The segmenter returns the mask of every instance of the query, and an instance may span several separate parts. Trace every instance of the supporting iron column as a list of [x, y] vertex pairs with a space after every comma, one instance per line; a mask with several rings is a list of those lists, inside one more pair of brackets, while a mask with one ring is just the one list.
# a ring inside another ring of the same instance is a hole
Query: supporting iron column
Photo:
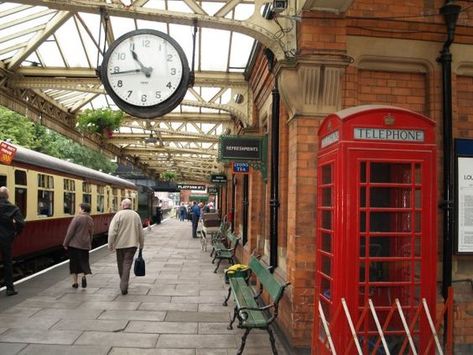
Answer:
[[450, 46], [453, 42], [456, 23], [461, 7], [448, 1], [440, 10], [440, 14], [444, 16], [447, 27], [447, 39], [444, 44], [443, 48], [438, 59], [442, 66], [442, 84], [443, 106], [443, 171], [444, 175], [443, 194], [443, 200], [442, 207], [444, 212], [443, 225], [443, 256], [442, 279], [442, 295], [445, 301], [448, 296], [448, 290], [452, 283], [452, 258], [453, 248], [454, 216], [453, 212], [454, 202], [454, 171], [453, 167], [454, 159], [453, 153], [452, 112], [451, 61], [452, 63], [452, 56], [450, 52]]
[[[279, 199], [278, 195], [279, 173], [279, 125], [280, 103], [280, 96], [278, 88], [278, 81], [275, 74], [274, 81], [274, 87], [272, 91], [272, 106], [271, 129], [270, 135], [271, 143], [271, 162], [270, 199], [270, 233], [269, 237], [270, 241], [270, 255], [269, 260], [272, 272], [278, 265], [278, 219]], [[268, 69], [272, 74], [276, 61], [274, 55], [269, 49], [265, 49], [264, 53], [268, 62]]]
[[270, 265], [273, 271], [278, 266], [278, 219], [279, 199], [278, 195], [279, 171], [279, 108], [280, 96], [277, 84], [277, 77], [275, 80], [275, 85], [272, 91], [272, 109], [271, 132], [271, 180], [270, 217]]
[[[444, 44], [443, 48], [438, 59], [442, 66], [442, 84], [443, 106], [443, 169], [444, 176], [442, 209], [443, 208], [443, 254], [442, 275], [442, 295], [446, 304], [450, 288], [452, 285], [452, 264], [454, 221], [454, 215], [453, 211], [454, 205], [454, 171], [453, 166], [454, 160], [452, 140], [453, 142], [452, 123], [452, 101], [451, 68], [452, 56], [450, 52], [450, 45], [453, 43], [456, 23], [462, 6], [454, 5], [450, 0], [440, 9], [440, 13], [444, 16], [447, 27], [447, 39]], [[449, 323], [449, 319], [453, 319], [453, 314], [447, 311], [444, 316], [444, 330]], [[443, 332], [444, 344], [447, 344], [448, 338], [448, 331]]]
[[248, 174], [245, 174], [243, 178], [243, 191], [242, 212], [243, 225], [242, 228], [242, 243], [244, 246], [247, 242], [248, 236], [248, 222], [249, 202], [248, 198], [249, 192], [249, 178]]

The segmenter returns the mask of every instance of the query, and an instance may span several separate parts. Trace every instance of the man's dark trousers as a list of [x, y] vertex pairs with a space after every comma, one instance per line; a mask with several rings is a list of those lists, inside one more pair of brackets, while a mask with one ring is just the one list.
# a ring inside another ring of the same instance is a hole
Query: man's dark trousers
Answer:
[[4, 268], [4, 280], [7, 290], [13, 290], [14, 288], [13, 282], [12, 255], [12, 243], [13, 241], [11, 237], [0, 236], [0, 251], [2, 255], [3, 262]]

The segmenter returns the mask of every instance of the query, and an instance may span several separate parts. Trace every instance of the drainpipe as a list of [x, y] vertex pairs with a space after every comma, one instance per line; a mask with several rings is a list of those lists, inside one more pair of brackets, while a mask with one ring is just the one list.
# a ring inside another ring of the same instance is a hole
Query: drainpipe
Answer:
[[[272, 90], [272, 104], [271, 137], [271, 167], [270, 196], [270, 261], [271, 270], [274, 271], [278, 264], [278, 213], [279, 203], [278, 194], [279, 172], [279, 129], [280, 97], [277, 77], [275, 76], [274, 88]], [[268, 61], [268, 68], [270, 72], [273, 72], [275, 61], [274, 55], [268, 48], [264, 51]]]
[[[454, 205], [454, 171], [453, 167], [454, 159], [453, 151], [452, 114], [452, 99], [451, 68], [452, 56], [450, 52], [450, 47], [454, 40], [455, 27], [461, 8], [459, 5], [454, 5], [451, 1], [447, 1], [445, 5], [439, 11], [444, 17], [447, 28], [447, 39], [444, 44], [443, 48], [437, 61], [442, 64], [442, 84], [443, 106], [443, 171], [444, 175], [443, 194], [443, 200], [441, 207], [443, 210], [443, 254], [442, 277], [442, 294], [445, 304], [447, 301], [449, 288], [452, 286], [452, 264], [454, 221], [454, 215], [453, 211]], [[445, 330], [450, 319], [454, 316], [447, 311], [444, 317]], [[444, 331], [444, 344], [447, 344], [448, 332]]]

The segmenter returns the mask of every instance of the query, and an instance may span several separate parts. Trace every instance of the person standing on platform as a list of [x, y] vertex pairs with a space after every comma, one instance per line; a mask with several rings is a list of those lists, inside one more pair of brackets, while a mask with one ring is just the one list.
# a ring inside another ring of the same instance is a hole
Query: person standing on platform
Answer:
[[124, 199], [121, 204], [122, 210], [116, 213], [112, 219], [109, 227], [108, 236], [108, 246], [111, 251], [116, 251], [117, 263], [120, 280], [120, 291], [125, 296], [128, 292], [129, 277], [134, 255], [138, 247], [143, 250], [144, 244], [144, 234], [141, 221], [139, 214], [131, 209], [132, 203], [130, 199]]
[[73, 280], [72, 288], [78, 288], [78, 275], [82, 274], [81, 284], [82, 288], [86, 288], [87, 284], [86, 275], [91, 274], [91, 271], [89, 261], [89, 250], [91, 249], [94, 229], [94, 223], [92, 217], [90, 216], [91, 206], [87, 203], [81, 203], [79, 214], [74, 217], [69, 225], [63, 244], [64, 249], [68, 251], [70, 259], [69, 267]]
[[3, 263], [4, 283], [6, 287], [6, 296], [12, 296], [18, 293], [14, 288], [13, 279], [12, 256], [12, 247], [13, 241], [16, 235], [21, 233], [25, 225], [24, 219], [19, 208], [8, 201], [9, 195], [8, 189], [4, 185], [0, 189], [0, 250], [2, 255]]
[[186, 219], [187, 209], [184, 203], [185, 202], [182, 202], [180, 207], [179, 208], [179, 217], [180, 221], [184, 221]]
[[200, 207], [195, 200], [194, 202], [193, 200], [193, 204], [191, 208], [192, 218], [192, 236], [193, 238], [197, 238], [197, 230], [198, 224], [200, 217]]

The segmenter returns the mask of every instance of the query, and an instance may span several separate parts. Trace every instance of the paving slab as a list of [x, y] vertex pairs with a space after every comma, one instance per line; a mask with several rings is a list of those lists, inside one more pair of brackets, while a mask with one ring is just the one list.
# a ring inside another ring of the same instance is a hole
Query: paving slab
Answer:
[[0, 342], [25, 343], [54, 344], [73, 344], [76, 339], [81, 335], [82, 331], [49, 330], [39, 329], [16, 329], [12, 328], [0, 335]]
[[159, 322], [137, 321], [130, 321], [128, 325], [125, 330], [125, 332], [144, 333], [172, 334], [197, 334], [198, 322]]
[[70, 346], [54, 345], [50, 345], [30, 344], [17, 355], [85, 355], [83, 354], [92, 355], [106, 355], [110, 350], [110, 346], [103, 346], [95, 345], [91, 346], [87, 345], [74, 345]]
[[150, 348], [155, 347], [158, 337], [158, 335], [154, 334], [128, 333], [120, 332], [116, 333], [100, 331], [86, 331], [78, 338], [75, 344], [82, 345], [86, 344], [91, 345], [100, 344], [121, 347], [125, 346], [143, 348]]
[[0, 354], [5, 355], [13, 355], [18, 354], [18, 352], [27, 346], [26, 344], [6, 343], [0, 343]]
[[118, 348], [114, 347], [108, 355], [134, 355], [138, 354], [143, 355], [196, 355], [195, 349], [154, 349], [122, 348]]
[[229, 348], [236, 347], [235, 337], [231, 335], [194, 335], [178, 334], [180, 335], [172, 334], [164, 334], [159, 336], [158, 342], [156, 346], [158, 348], [195, 348], [199, 349], [208, 348], [212, 349], [219, 348]]
[[128, 324], [128, 320], [75, 320], [65, 319], [58, 322], [50, 329], [65, 330], [71, 330], [104, 331], [115, 332], [122, 331], [126, 328]]

